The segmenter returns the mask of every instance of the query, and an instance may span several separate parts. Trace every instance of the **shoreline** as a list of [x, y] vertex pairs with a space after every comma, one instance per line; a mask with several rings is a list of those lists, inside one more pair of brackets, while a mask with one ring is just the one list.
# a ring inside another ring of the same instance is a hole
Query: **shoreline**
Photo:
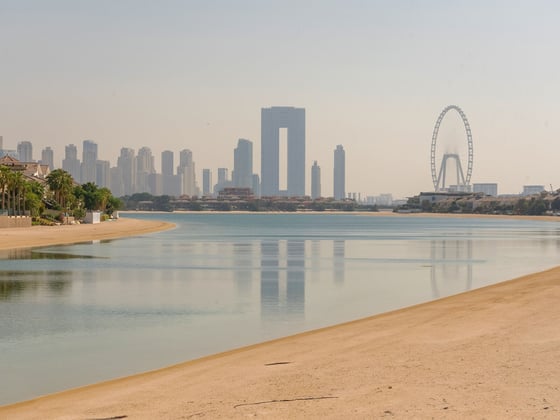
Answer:
[[[179, 418], [205, 416], [213, 418], [244, 418], [248, 416], [267, 416], [277, 418], [338, 418], [350, 414], [359, 418], [390, 416], [405, 418], [523, 417], [556, 418], [560, 409], [560, 368], [556, 362], [560, 352], [560, 312], [556, 303], [560, 296], [560, 266], [548, 270], [451, 296], [377, 315], [227, 351], [155, 370], [71, 389], [0, 407], [0, 419], [69, 418]], [[81, 230], [56, 239], [61, 244], [127, 237], [174, 228], [171, 223], [126, 218], [99, 224], [3, 229], [0, 233], [11, 230], [50, 230], [51, 235], [33, 237], [34, 244], [7, 248], [0, 246], [1, 251], [52, 245], [56, 243], [37, 243], [38, 237], [53, 241], [52, 229], [67, 227]], [[557, 217], [485, 215], [491, 218], [552, 221], [560, 221]], [[431, 214], [390, 214], [399, 217], [423, 217]], [[111, 229], [94, 229], [107, 223]], [[466, 215], [442, 215], [446, 217], [462, 217]]]
[[144, 220], [129, 218], [120, 218], [115, 220], [102, 222], [97, 224], [63, 225], [55, 226], [35, 226], [23, 228], [8, 228], [0, 229], [0, 236], [2, 240], [0, 244], [0, 252], [4, 253], [27, 248], [74, 244], [82, 242], [116, 239], [152, 233], [168, 230], [176, 226], [172, 223], [160, 221]]
[[549, 270], [414, 306], [212, 355], [156, 370], [64, 391], [30, 400], [0, 407], [0, 418], [116, 418], [120, 416], [135, 418], [178, 418], [205, 416], [216, 418], [243, 418], [249, 416], [269, 416], [277, 418], [337, 418], [349, 414], [359, 417], [397, 416], [402, 418], [463, 417], [487, 418], [522, 417], [556, 418], [560, 409], [560, 365], [556, 362], [560, 351], [560, 311], [556, 304], [560, 296], [560, 266]]
[[258, 215], [276, 214], [297, 215], [328, 215], [332, 216], [341, 215], [347, 215], [368, 216], [377, 217], [382, 216], [400, 218], [414, 217], [419, 218], [423, 217], [428, 218], [457, 218], [461, 219], [468, 218], [515, 220], [556, 222], [560, 222], [560, 216], [544, 215], [539, 216], [521, 215], [489, 214], [457, 213], [397, 213], [390, 211], [367, 212], [361, 211], [352, 211], [348, 212], [342, 211], [316, 211], [294, 212], [266, 212], [236, 211], [210, 211], [206, 210], [198, 211], [191, 211], [181, 210], [170, 212], [160, 211], [126, 210], [119, 213], [128, 215], [141, 214], [189, 214], [193, 215], [198, 214], [235, 214]]

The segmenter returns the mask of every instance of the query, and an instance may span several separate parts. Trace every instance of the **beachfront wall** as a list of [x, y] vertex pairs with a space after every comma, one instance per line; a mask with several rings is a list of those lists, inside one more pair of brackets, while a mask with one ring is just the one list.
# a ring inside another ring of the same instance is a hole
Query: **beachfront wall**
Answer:
[[84, 220], [85, 223], [90, 224], [95, 224], [100, 223], [101, 219], [101, 213], [97, 211], [87, 211]]
[[27, 216], [0, 216], [0, 229], [3, 228], [27, 227], [32, 227], [32, 218]]

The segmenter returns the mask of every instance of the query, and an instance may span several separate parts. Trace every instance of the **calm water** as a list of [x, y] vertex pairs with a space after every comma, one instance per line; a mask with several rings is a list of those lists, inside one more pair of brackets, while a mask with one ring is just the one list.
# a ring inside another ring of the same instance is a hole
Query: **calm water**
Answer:
[[469, 290], [560, 264], [560, 225], [555, 223], [505, 220], [372, 217], [355, 215], [255, 214], [134, 214], [138, 218], [167, 220], [178, 224], [175, 230], [134, 238], [13, 252], [0, 258], [0, 405], [47, 393], [156, 368], [232, 348], [359, 318]]

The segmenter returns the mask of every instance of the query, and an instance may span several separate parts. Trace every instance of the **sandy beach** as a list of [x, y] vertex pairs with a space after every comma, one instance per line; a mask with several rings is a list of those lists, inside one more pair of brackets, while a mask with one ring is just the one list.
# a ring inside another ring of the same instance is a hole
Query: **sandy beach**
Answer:
[[[352, 322], [234, 350], [154, 371], [71, 390], [0, 408], [0, 419], [164, 419], [265, 417], [270, 418], [458, 418], [510, 419], [515, 418], [558, 418], [560, 414], [560, 309], [560, 267], [554, 269], [424, 304]], [[165, 223], [128, 219], [88, 226], [62, 226], [57, 229], [56, 244], [140, 234], [172, 227]], [[2, 240], [2, 249], [45, 245], [53, 242], [53, 228], [31, 228], [20, 241], [10, 228], [0, 232], [9, 235], [10, 247]]]
[[35, 226], [27, 228], [12, 228], [0, 229], [0, 251], [10, 251], [25, 248], [68, 244], [87, 241], [112, 239], [140, 235], [170, 229], [175, 226], [171, 223], [156, 221], [143, 220], [128, 218], [119, 218], [119, 219], [96, 224], [63, 225], [57, 226]]
[[558, 418], [560, 406], [560, 308], [560, 267], [551, 270], [398, 311], [227, 352], [155, 371], [76, 389], [1, 408], [1, 419], [159, 419], [264, 417], [273, 418], [500, 418]]

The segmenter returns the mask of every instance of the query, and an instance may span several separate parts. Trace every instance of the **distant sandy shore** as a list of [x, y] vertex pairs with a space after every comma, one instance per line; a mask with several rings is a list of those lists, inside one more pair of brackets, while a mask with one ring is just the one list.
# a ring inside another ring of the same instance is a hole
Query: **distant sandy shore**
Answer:
[[133, 236], [161, 231], [173, 228], [174, 224], [160, 221], [142, 220], [127, 218], [121, 218], [116, 220], [104, 222], [96, 224], [63, 225], [57, 226], [34, 226], [27, 228], [14, 228], [0, 229], [0, 251], [6, 251], [24, 248], [68, 244], [96, 240], [102, 240]]
[[0, 408], [0, 419], [163, 419], [264, 417], [269, 418], [410, 418], [491, 419], [560, 418], [560, 267], [551, 270], [405, 309], [211, 356], [159, 370], [76, 389]]

